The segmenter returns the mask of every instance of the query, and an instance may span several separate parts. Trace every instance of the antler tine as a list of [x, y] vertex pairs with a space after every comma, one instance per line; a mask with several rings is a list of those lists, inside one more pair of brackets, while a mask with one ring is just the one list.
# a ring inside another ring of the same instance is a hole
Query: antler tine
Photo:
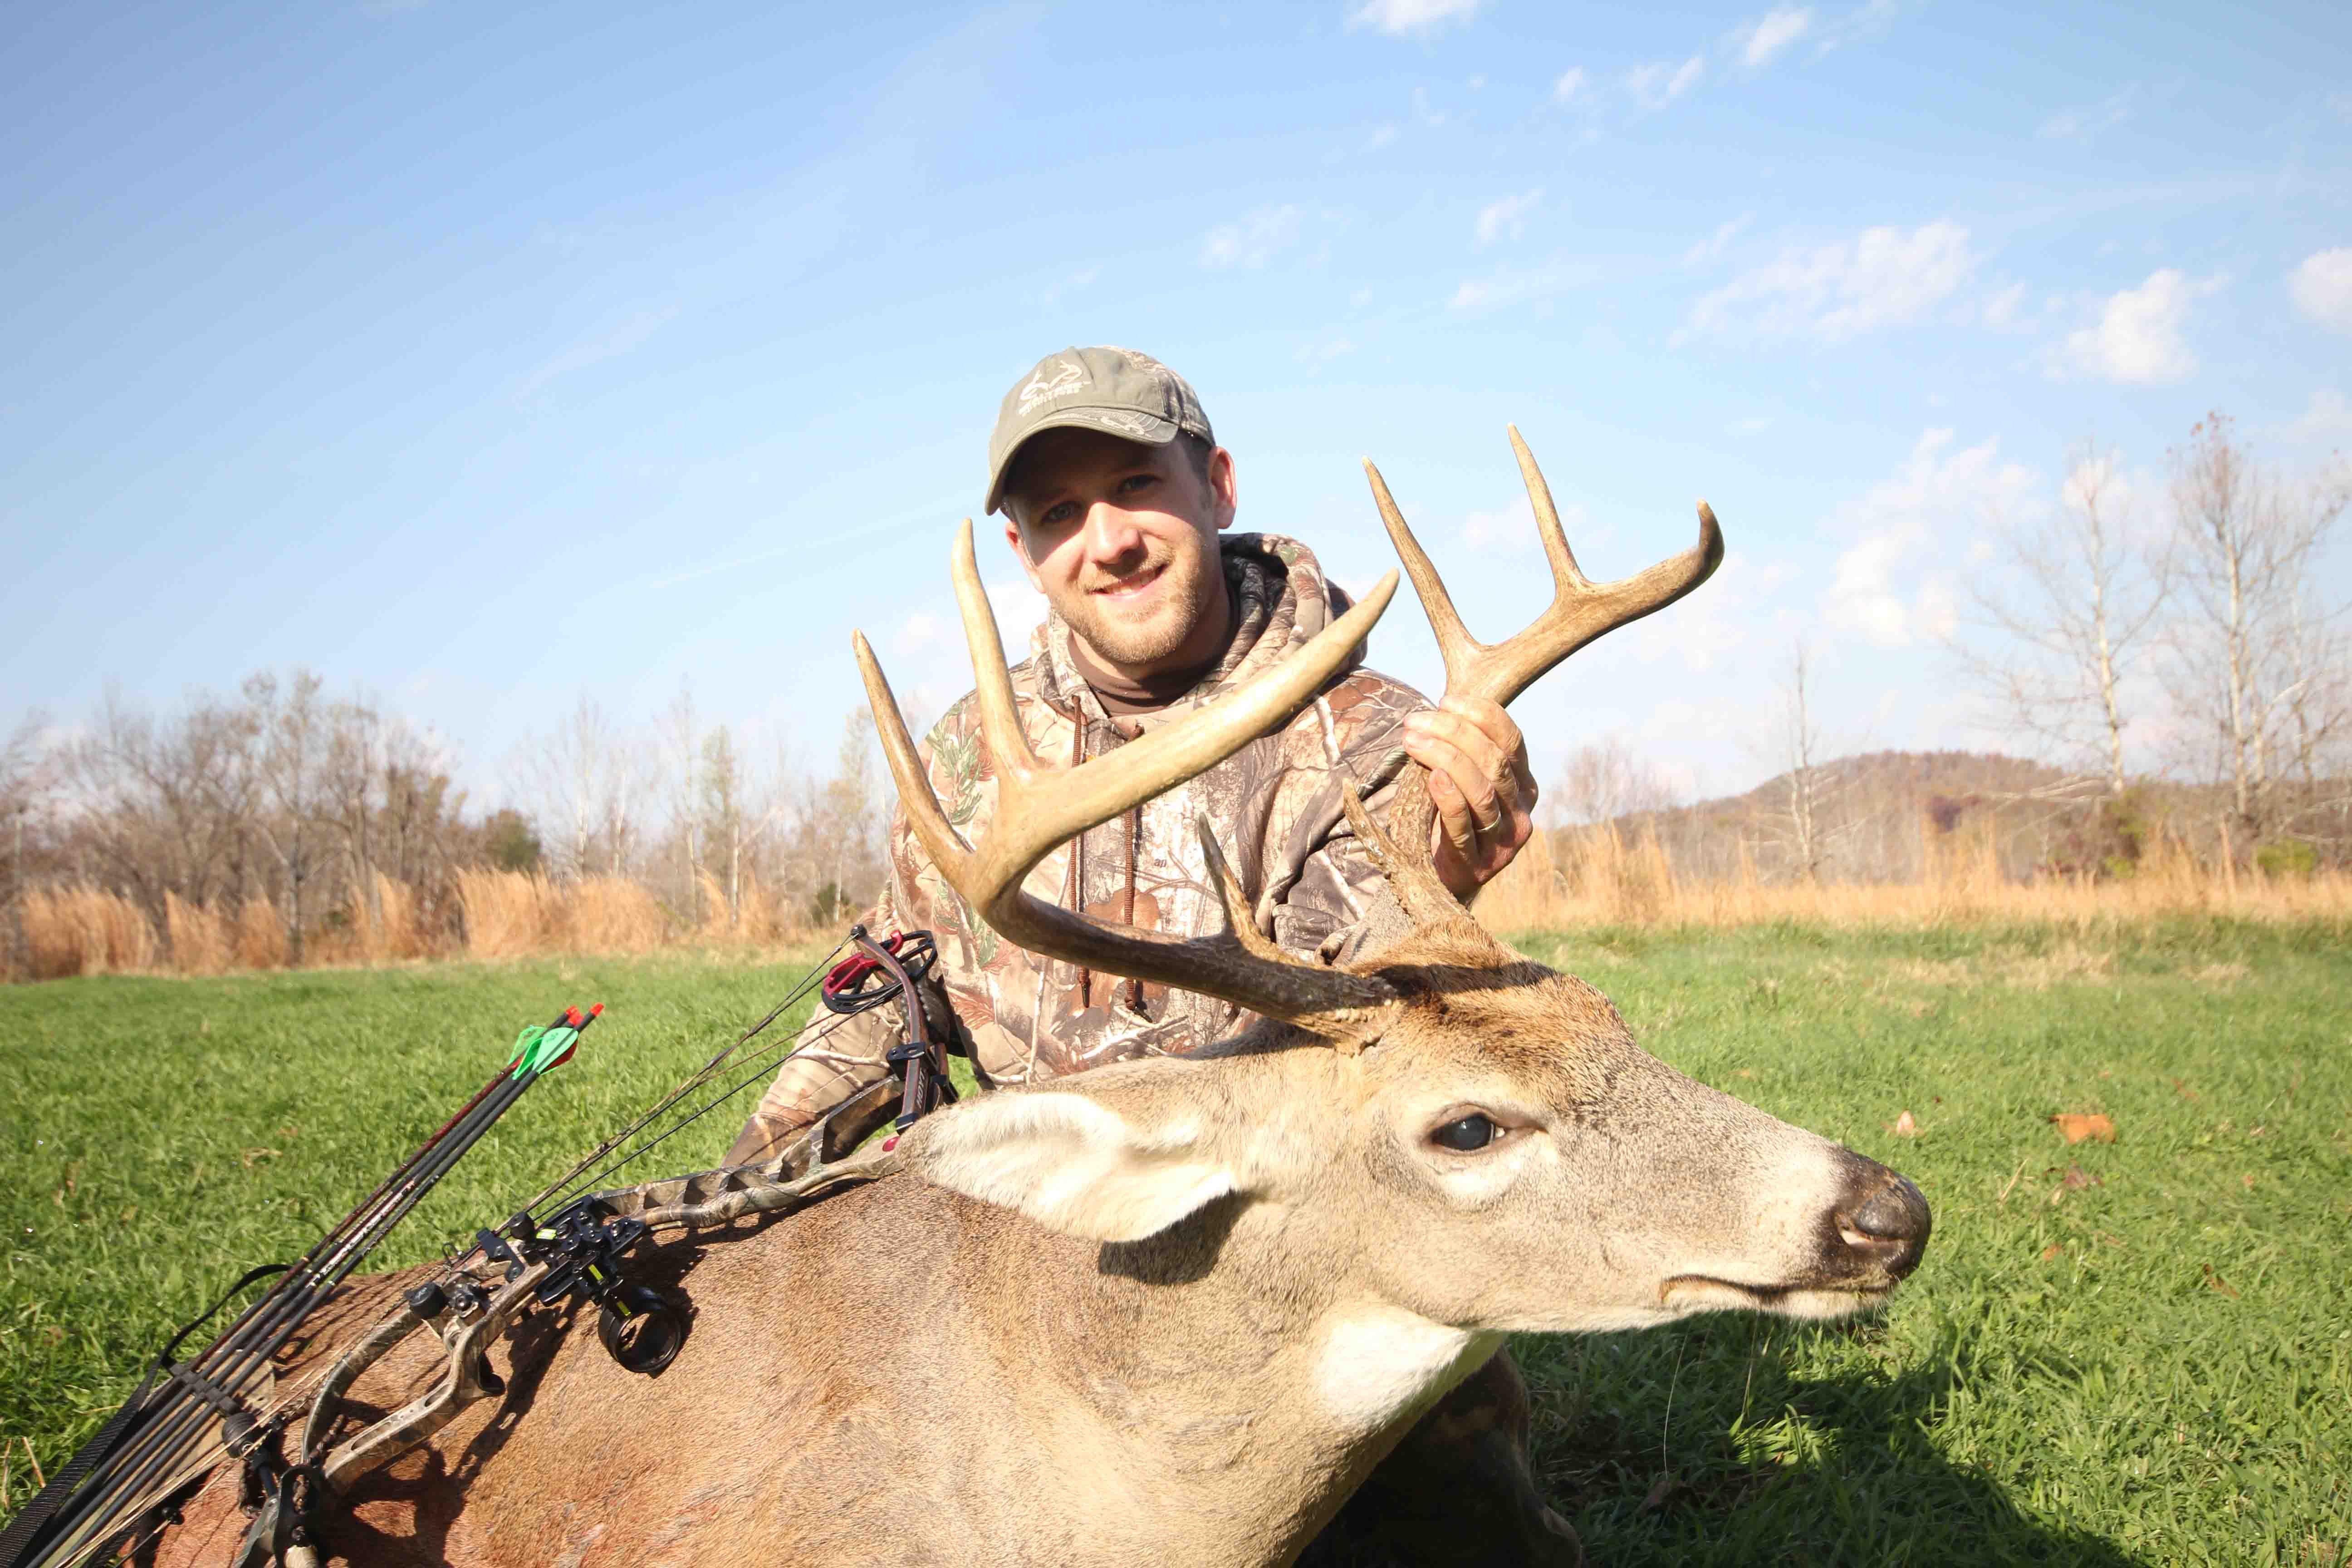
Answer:
[[1558, 591], [1590, 585], [1574, 558], [1548, 485], [1515, 424], [1507, 427]]
[[1395, 996], [1387, 984], [1288, 957], [1256, 932], [1221, 857], [1212, 868], [1234, 930], [1215, 938], [1186, 939], [1103, 921], [1056, 907], [1024, 891], [1023, 879], [1054, 847], [1213, 765], [1296, 713], [1341, 666], [1392, 599], [1398, 576], [1391, 571], [1358, 604], [1293, 655], [1236, 691], [1101, 756], [1067, 769], [1039, 762], [1021, 729], [992, 613], [978, 580], [968, 521], [953, 552], [957, 589], [973, 658], [982, 725], [996, 767], [998, 804], [983, 842], [969, 846], [947, 820], [868, 642], [860, 633], [853, 642], [889, 763], [910, 824], [944, 876], [979, 917], [1005, 939], [1045, 956], [1220, 997], [1344, 1042], [1374, 1036]]
[[951, 575], [975, 679], [975, 693], [983, 737], [1000, 774], [1010, 772], [1025, 775], [1036, 771], [1040, 763], [1019, 722], [1000, 632], [977, 569], [971, 520], [966, 518], [961, 524], [951, 552]]
[[1447, 672], [1449, 690], [1457, 683], [1457, 666], [1481, 646], [1468, 633], [1435, 569], [1412, 532], [1376, 466], [1368, 458], [1363, 461], [1383, 522], [1432, 626]]

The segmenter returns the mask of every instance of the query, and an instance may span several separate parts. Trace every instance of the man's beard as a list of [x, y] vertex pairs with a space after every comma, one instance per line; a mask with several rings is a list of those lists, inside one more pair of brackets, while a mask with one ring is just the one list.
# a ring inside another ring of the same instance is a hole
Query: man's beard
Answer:
[[1124, 666], [1150, 665], [1174, 654], [1195, 631], [1202, 610], [1202, 585], [1208, 562], [1207, 553], [1196, 545], [1193, 549], [1171, 548], [1168, 555], [1150, 557], [1128, 577], [1148, 574], [1163, 561], [1165, 564], [1152, 588], [1149, 611], [1135, 619], [1120, 614], [1117, 601], [1106, 601], [1094, 592], [1074, 595], [1075, 603], [1055, 606], [1065, 621], [1102, 660]]

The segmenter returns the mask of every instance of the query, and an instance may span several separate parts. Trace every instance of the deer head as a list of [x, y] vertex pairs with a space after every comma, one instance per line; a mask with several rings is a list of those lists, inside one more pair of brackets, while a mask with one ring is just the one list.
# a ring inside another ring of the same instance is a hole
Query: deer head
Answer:
[[[890, 691], [861, 636], [856, 654], [911, 825], [950, 882], [1003, 938], [1052, 957], [1222, 996], [1263, 1015], [1266, 1024], [1192, 1058], [1130, 1063], [982, 1100], [925, 1121], [904, 1147], [925, 1179], [1102, 1243], [1168, 1245], [1203, 1215], [1255, 1210], [1255, 1262], [1326, 1321], [1318, 1378], [1333, 1409], [1372, 1423], [1391, 1419], [1502, 1331], [1616, 1329], [1727, 1307], [1834, 1317], [1882, 1297], [1914, 1268], [1928, 1237], [1928, 1211], [1915, 1187], [1895, 1173], [1686, 1078], [1639, 1049], [1617, 1011], [1593, 988], [1517, 955], [1473, 921], [1430, 869], [1426, 779], [1409, 773], [1384, 829], [1349, 795], [1350, 821], [1381, 863], [1405, 917], [1401, 936], [1345, 968], [1324, 968], [1265, 941], [1203, 824], [1209, 862], [1223, 888], [1229, 931], [1190, 942], [1057, 909], [1023, 890], [1022, 877], [1058, 843], [1219, 761], [1301, 709], [1388, 605], [1395, 573], [1291, 659], [1240, 691], [1075, 769], [1043, 763], [1024, 740], [965, 524], [953, 569], [1002, 799], [988, 842], [967, 846], [938, 807]], [[1705, 579], [1723, 555], [1717, 521], [1703, 501], [1696, 547], [1631, 579], [1594, 585], [1578, 569], [1535, 461], [1511, 434], [1558, 587], [1554, 605], [1528, 629], [1493, 647], [1472, 640], [1378, 473], [1367, 464], [1378, 505], [1439, 637], [1449, 690], [1507, 700], [1580, 645], [1672, 602]]]

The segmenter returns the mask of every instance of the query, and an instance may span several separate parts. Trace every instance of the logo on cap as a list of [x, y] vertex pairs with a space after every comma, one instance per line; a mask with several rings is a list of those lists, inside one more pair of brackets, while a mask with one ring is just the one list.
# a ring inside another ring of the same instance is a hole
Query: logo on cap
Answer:
[[1018, 400], [1018, 412], [1024, 416], [1038, 404], [1071, 395], [1077, 391], [1086, 379], [1085, 368], [1077, 363], [1065, 361], [1050, 380], [1045, 379], [1044, 366], [1021, 389]]

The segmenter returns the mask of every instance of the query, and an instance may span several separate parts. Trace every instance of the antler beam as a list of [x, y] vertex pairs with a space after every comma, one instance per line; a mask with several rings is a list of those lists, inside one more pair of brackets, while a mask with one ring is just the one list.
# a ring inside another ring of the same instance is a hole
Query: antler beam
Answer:
[[1210, 994], [1345, 1043], [1367, 1037], [1396, 997], [1386, 984], [1292, 957], [1258, 935], [1229, 870], [1212, 847], [1211, 870], [1234, 930], [1215, 937], [1187, 939], [1097, 919], [1056, 907], [1025, 892], [1022, 880], [1055, 847], [1202, 773], [1296, 715], [1338, 670], [1388, 606], [1398, 579], [1391, 571], [1358, 604], [1297, 651], [1238, 690], [1075, 768], [1048, 764], [1036, 755], [1021, 726], [999, 633], [977, 570], [969, 519], [953, 546], [953, 578], [975, 675], [979, 719], [999, 790], [995, 815], [981, 845], [967, 844], [943, 813], [887, 683], [862, 632], [853, 642], [878, 731], [910, 825], [949, 882], [1000, 936], [1034, 952], [1110, 973]]
[[1368, 459], [1364, 465], [1382, 519], [1433, 626], [1447, 672], [1446, 695], [1486, 697], [1505, 705], [1568, 656], [1608, 632], [1664, 607], [1702, 584], [1722, 561], [1724, 547], [1719, 526], [1706, 500], [1698, 501], [1699, 538], [1694, 548], [1623, 580], [1595, 585], [1581, 573], [1565, 537], [1549, 487], [1515, 425], [1508, 433], [1557, 586], [1553, 603], [1532, 625], [1498, 645], [1483, 644], [1469, 635], [1434, 567], [1410, 530], [1377, 468]]

